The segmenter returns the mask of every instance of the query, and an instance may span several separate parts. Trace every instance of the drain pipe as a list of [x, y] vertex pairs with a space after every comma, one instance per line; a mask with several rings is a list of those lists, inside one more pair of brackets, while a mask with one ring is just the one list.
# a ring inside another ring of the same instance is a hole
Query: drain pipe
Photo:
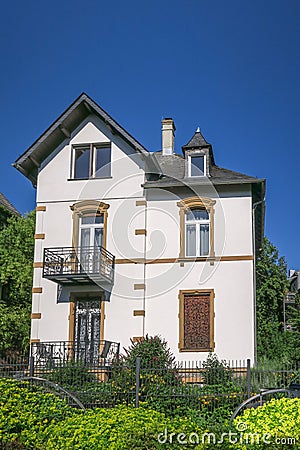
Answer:
[[253, 262], [253, 298], [254, 320], [254, 363], [256, 366], [257, 362], [257, 332], [256, 301], [256, 262], [255, 241], [255, 214], [257, 206], [265, 203], [265, 198], [264, 196], [263, 200], [256, 202], [252, 205], [252, 239], [253, 257], [254, 255]]
[[147, 254], [147, 224], [148, 214], [147, 205], [147, 201], [146, 199], [145, 210], [145, 224], [146, 234], [144, 237], [144, 259], [143, 276], [143, 280], [145, 288], [143, 292], [143, 309], [145, 312], [143, 319], [142, 334], [144, 338], [145, 336], [145, 330], [146, 310], [146, 296], [147, 286], [146, 282], [147, 274], [147, 264], [146, 260]]

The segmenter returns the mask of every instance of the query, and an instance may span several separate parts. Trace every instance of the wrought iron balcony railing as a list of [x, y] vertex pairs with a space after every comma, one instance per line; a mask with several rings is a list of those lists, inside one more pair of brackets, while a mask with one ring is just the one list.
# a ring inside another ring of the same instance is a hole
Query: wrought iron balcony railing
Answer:
[[103, 247], [59, 247], [55, 248], [48, 248], [44, 249], [43, 273], [43, 277], [50, 279], [58, 283], [63, 284], [77, 283], [80, 284], [88, 282], [105, 282], [112, 285], [114, 278], [114, 256]]
[[34, 359], [34, 366], [38, 369], [51, 369], [62, 366], [71, 361], [85, 364], [87, 366], [98, 368], [110, 366], [119, 354], [120, 343], [118, 343], [105, 340], [91, 340], [89, 341], [63, 341], [35, 342], [31, 344], [31, 355]]

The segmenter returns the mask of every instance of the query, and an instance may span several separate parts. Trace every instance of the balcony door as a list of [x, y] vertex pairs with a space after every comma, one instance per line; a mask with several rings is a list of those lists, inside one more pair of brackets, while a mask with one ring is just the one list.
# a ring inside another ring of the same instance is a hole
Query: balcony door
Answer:
[[80, 257], [80, 261], [82, 270], [88, 273], [100, 273], [101, 253], [101, 248], [103, 244], [103, 239], [104, 225], [103, 214], [99, 215], [90, 215], [80, 217], [80, 230], [79, 237]]
[[90, 298], [86, 299], [82, 298], [78, 298], [75, 302], [74, 319], [74, 344], [75, 356], [82, 361], [91, 364], [96, 363], [99, 357], [101, 328], [101, 300], [99, 298]]

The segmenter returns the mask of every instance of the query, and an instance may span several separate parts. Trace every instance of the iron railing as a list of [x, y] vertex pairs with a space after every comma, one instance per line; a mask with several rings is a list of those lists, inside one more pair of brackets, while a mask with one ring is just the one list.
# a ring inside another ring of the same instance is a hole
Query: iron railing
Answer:
[[88, 280], [92, 280], [96, 281], [103, 280], [112, 284], [114, 277], [114, 267], [115, 257], [104, 248], [100, 247], [64, 247], [48, 248], [44, 249], [43, 272], [43, 277], [48, 278], [60, 283], [80, 282]]
[[87, 341], [61, 341], [35, 342], [31, 344], [31, 356], [34, 360], [35, 369], [41, 370], [46, 369], [50, 369], [64, 365], [70, 361], [83, 364], [88, 367], [89, 366], [102, 369], [110, 366], [119, 354], [119, 350], [120, 344], [118, 343], [105, 340], [91, 340]]

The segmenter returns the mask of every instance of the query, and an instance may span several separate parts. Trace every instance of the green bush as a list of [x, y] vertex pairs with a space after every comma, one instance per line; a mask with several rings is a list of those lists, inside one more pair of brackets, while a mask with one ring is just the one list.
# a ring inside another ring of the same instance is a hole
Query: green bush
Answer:
[[140, 356], [141, 360], [142, 368], [150, 368], [156, 367], [160, 369], [170, 369], [171, 371], [175, 369], [175, 358], [171, 351], [168, 347], [167, 342], [159, 336], [154, 336], [152, 337], [147, 335], [142, 341], [135, 342], [127, 349], [125, 349], [125, 355], [122, 356], [122, 360], [126, 366], [132, 369], [135, 369], [136, 363], [136, 358]]
[[210, 353], [207, 358], [207, 360], [203, 362], [203, 368], [205, 369], [203, 373], [203, 380], [204, 384], [211, 385], [221, 385], [225, 386], [232, 381], [232, 371], [226, 362], [227, 361], [219, 361], [219, 360], [216, 354]]
[[60, 385], [66, 388], [70, 388], [73, 390], [77, 388], [81, 387], [88, 383], [93, 383], [97, 381], [96, 377], [82, 361], [71, 360], [53, 369], [46, 375], [45, 375], [47, 379]]
[[[248, 410], [232, 424], [226, 422], [210, 427], [201, 411], [187, 410], [187, 417], [177, 417], [171, 418], [162, 413], [142, 407], [138, 409], [121, 405], [115, 408], [97, 409], [84, 412], [69, 407], [61, 400], [50, 394], [43, 394], [40, 389], [30, 390], [28, 383], [2, 379], [0, 383], [0, 448], [8, 450], [100, 450], [104, 449], [117, 450], [142, 450], [194, 448], [200, 450], [212, 449], [237, 450], [275, 449], [286, 448], [298, 449], [298, 444], [285, 446], [275, 442], [275, 438], [295, 438], [298, 442], [300, 438], [300, 399], [288, 399], [274, 400], [260, 408]], [[269, 444], [252, 445], [245, 442], [245, 433], [270, 433], [271, 439]], [[228, 437], [229, 431], [243, 437], [244, 441], [233, 444]], [[214, 433], [216, 442], [205, 439], [202, 444], [203, 433]], [[186, 439], [186, 444], [179, 443], [178, 439]], [[197, 441], [196, 435], [199, 439], [199, 444], [195, 445]]]
[[29, 382], [22, 382], [15, 380], [0, 379], [0, 449], [5, 444], [13, 444], [17, 449], [19, 444], [22, 449], [22, 445], [27, 449], [36, 448], [36, 444], [46, 427], [51, 423], [63, 421], [65, 418], [78, 413], [77, 411], [67, 406], [66, 402], [58, 398], [52, 394], [45, 394], [40, 389], [36, 388], [29, 389]]
[[[86, 412], [80, 411], [67, 406], [64, 401], [57, 399], [53, 394], [44, 394], [38, 389], [32, 392], [28, 383], [2, 379], [0, 383], [0, 449], [41, 449], [45, 450], [86, 449], [90, 450], [97, 449], [151, 449], [162, 448], [158, 440], [158, 434], [167, 430], [168, 437], [171, 433], [184, 433], [189, 434], [193, 432], [201, 433], [201, 429], [189, 419], [185, 418], [170, 419], [161, 413], [141, 408], [137, 409], [124, 406], [113, 408], [90, 410]], [[183, 448], [175, 442], [172, 448]], [[184, 448], [193, 448], [190, 444]], [[167, 444], [165, 448], [169, 448]]]
[[[153, 449], [168, 448], [177, 449], [181, 449], [182, 445], [177, 442], [175, 437], [172, 445], [168, 445], [171, 432], [176, 434], [183, 433], [187, 435], [197, 432], [201, 436], [201, 429], [189, 419], [169, 419], [163, 414], [150, 410], [130, 408], [122, 406], [112, 409], [100, 409], [92, 411], [88, 411], [83, 417], [75, 417], [67, 420], [60, 424], [55, 424], [49, 427], [47, 431], [47, 441], [46, 439], [47, 450], [60, 450], [68, 448], [83, 450], [112, 449], [110, 450]], [[163, 441], [167, 435], [166, 444], [158, 442], [158, 437], [160, 433]], [[185, 445], [184, 448], [194, 448], [194, 445]]]
[[[248, 409], [240, 416], [235, 419], [235, 425], [239, 428], [239, 424], [243, 424], [243, 428], [249, 433], [270, 434], [272, 442], [277, 438], [294, 438], [299, 446], [300, 440], [300, 399], [298, 398], [291, 399], [287, 398], [280, 399], [273, 399], [269, 402], [265, 403], [262, 407]], [[298, 446], [294, 448], [299, 448]]]

